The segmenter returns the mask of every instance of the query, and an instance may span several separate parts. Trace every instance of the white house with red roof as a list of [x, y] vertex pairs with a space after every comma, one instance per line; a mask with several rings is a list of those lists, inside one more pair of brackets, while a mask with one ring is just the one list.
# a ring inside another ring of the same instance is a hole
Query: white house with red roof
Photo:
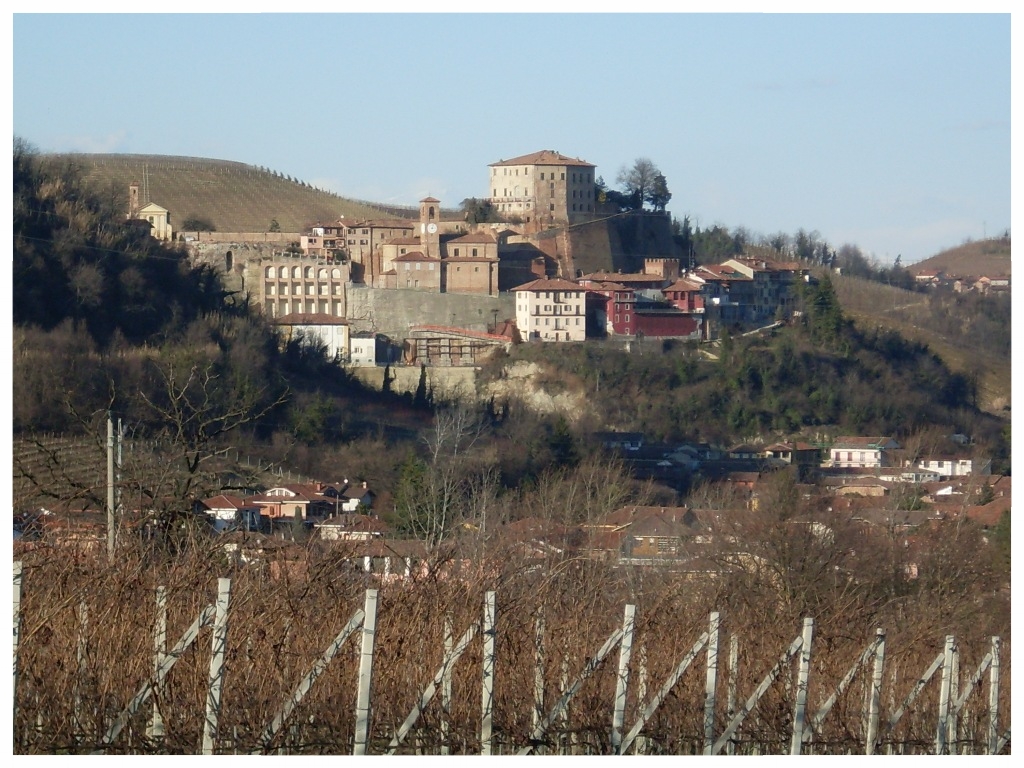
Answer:
[[586, 337], [586, 291], [581, 285], [560, 278], [534, 280], [514, 289], [516, 304], [516, 324], [523, 340], [560, 341], [584, 341]]

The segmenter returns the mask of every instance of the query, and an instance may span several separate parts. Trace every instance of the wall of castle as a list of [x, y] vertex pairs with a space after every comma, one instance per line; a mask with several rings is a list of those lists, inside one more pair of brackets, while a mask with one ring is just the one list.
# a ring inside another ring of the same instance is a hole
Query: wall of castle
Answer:
[[411, 325], [427, 325], [456, 326], [472, 330], [486, 332], [493, 327], [496, 318], [498, 322], [515, 318], [514, 295], [504, 294], [496, 297], [459, 294], [445, 294], [403, 290], [393, 290], [350, 284], [347, 289], [348, 320], [351, 331], [375, 331], [396, 339], [405, 339]]
[[177, 237], [183, 238], [190, 243], [232, 243], [236, 244], [247, 243], [270, 243], [277, 244], [279, 248], [284, 248], [293, 243], [298, 243], [302, 233], [295, 232], [198, 232], [181, 231], [177, 233]]

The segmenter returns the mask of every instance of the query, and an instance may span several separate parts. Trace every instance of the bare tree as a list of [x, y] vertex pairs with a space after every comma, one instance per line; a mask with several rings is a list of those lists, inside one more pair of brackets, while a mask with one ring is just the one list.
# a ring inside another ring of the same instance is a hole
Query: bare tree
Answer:
[[[638, 209], [643, 207], [644, 202], [648, 200], [654, 190], [660, 175], [663, 183], [664, 179], [657, 167], [649, 158], [643, 157], [636, 159], [630, 167], [623, 166], [618, 173], [617, 182], [623, 187], [626, 194], [632, 199], [634, 208]], [[667, 194], [667, 184], [663, 189]]]

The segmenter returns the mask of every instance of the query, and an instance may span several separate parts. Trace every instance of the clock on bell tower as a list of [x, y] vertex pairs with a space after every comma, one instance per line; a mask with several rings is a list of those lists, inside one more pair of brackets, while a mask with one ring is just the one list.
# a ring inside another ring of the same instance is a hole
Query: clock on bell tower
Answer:
[[432, 197], [427, 197], [420, 201], [420, 242], [424, 255], [433, 258], [440, 258], [439, 237], [440, 201]]

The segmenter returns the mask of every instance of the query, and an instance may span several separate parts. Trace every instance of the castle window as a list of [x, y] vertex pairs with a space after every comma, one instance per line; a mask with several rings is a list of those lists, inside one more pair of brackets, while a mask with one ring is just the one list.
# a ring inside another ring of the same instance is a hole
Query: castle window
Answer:
[[565, 173], [563, 172], [559, 175], [561, 176], [561, 180], [565, 181]]
[[540, 176], [540, 180], [544, 180], [545, 179], [545, 175], [544, 172], [541, 172]]
[[473, 257], [477, 257], [478, 255], [478, 250], [477, 248], [473, 248], [472, 251], [472, 255]]
[[455, 248], [454, 251], [454, 256], [457, 257], [460, 255], [459, 248]]
[[554, 203], [551, 203], [550, 206], [550, 210], [552, 213], [555, 209], [555, 207]]

